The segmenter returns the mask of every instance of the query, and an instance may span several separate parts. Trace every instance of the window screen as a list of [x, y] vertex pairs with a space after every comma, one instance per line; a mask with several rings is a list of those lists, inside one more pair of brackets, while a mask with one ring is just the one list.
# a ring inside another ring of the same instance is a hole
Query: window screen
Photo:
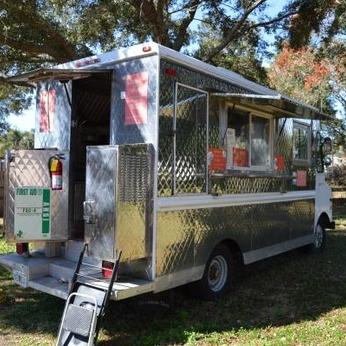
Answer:
[[293, 159], [296, 160], [302, 160], [306, 161], [309, 160], [309, 141], [310, 129], [308, 125], [294, 123], [293, 132]]
[[252, 114], [251, 121], [251, 165], [258, 166], [265, 166], [270, 164], [270, 121], [269, 119], [253, 115]]
[[250, 147], [249, 132], [249, 127], [250, 113], [238, 110], [230, 109], [228, 115], [228, 128], [235, 129], [235, 144], [233, 148], [233, 166], [238, 167], [249, 167], [249, 151]]

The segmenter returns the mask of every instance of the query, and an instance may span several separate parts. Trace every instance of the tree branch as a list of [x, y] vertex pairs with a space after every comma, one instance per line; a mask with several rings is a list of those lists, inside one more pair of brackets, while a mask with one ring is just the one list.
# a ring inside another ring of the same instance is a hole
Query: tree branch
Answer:
[[27, 53], [31, 55], [39, 55], [46, 54], [51, 56], [54, 57], [55, 50], [53, 49], [49, 46], [40, 44], [36, 44], [28, 42], [18, 41], [2, 34], [0, 32], [0, 44], [9, 46], [10, 47], [21, 51], [25, 51]]
[[298, 13], [298, 11], [293, 11], [288, 13], [272, 19], [267, 21], [260, 22], [249, 26], [247, 29], [253, 29], [259, 27], [268, 26], [275, 23], [279, 22], [284, 19], [289, 17]]
[[12, 82], [7, 80], [7, 76], [2, 73], [0, 73], [0, 85], [3, 84], [11, 85], [12, 86], [16, 85], [17, 86], [28, 87], [33, 88], [36, 86], [32, 84], [27, 82]]
[[183, 45], [186, 41], [187, 37], [187, 30], [192, 21], [193, 21], [199, 5], [202, 2], [199, 0], [190, 0], [189, 5], [185, 5], [189, 8], [189, 13], [182, 21], [179, 27], [177, 34], [177, 36], [173, 45], [173, 49], [179, 51]]
[[245, 22], [251, 13], [257, 9], [260, 5], [266, 2], [266, 0], [256, 0], [253, 5], [248, 8], [243, 14], [236, 24], [235, 24], [233, 28], [228, 31], [220, 43], [209, 51], [209, 53], [205, 56], [203, 60], [207, 62], [210, 62], [213, 58], [214, 57], [232, 41], [241, 27]]

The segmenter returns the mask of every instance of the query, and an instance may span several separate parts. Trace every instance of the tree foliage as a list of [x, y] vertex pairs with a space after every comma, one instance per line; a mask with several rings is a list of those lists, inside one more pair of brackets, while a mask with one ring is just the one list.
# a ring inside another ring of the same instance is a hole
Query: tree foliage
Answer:
[[307, 103], [326, 111], [328, 107], [328, 98], [331, 92], [330, 77], [332, 67], [327, 59], [317, 58], [316, 51], [311, 48], [303, 48], [296, 50], [287, 46], [282, 49], [282, 50], [277, 56], [274, 63], [269, 70], [268, 75], [271, 86], [275, 89], [294, 98], [302, 100]]
[[32, 131], [25, 131], [23, 132], [18, 130], [10, 129], [7, 133], [0, 136], [0, 157], [4, 157], [5, 153], [6, 150], [11, 149], [33, 149], [34, 147], [34, 132]]
[[202, 60], [234, 69], [259, 81], [265, 81], [265, 72], [261, 66], [261, 55], [266, 49], [266, 38], [262, 31], [280, 33], [280, 40], [287, 38], [295, 48], [308, 43], [313, 32], [325, 32], [324, 38], [331, 40], [333, 36], [340, 33], [340, 29], [344, 24], [345, 1], [335, 0], [285, 0], [285, 5], [282, 11], [275, 15], [270, 15], [269, 0], [16, 0], [1, 0], [0, 5], [0, 117], [4, 118], [9, 112], [19, 112], [30, 103], [30, 89], [24, 89], [23, 85], [10, 86], [4, 77], [26, 70], [31, 70], [43, 65], [51, 65], [90, 55], [100, 50], [105, 50], [149, 40], [155, 41], [178, 51], [186, 49], [190, 44], [196, 45], [195, 54]]

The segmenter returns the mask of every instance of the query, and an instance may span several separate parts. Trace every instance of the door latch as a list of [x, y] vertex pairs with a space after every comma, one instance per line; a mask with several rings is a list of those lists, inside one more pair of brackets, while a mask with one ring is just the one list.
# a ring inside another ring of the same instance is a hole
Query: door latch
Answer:
[[83, 218], [86, 224], [95, 224], [96, 222], [95, 202], [96, 201], [90, 200], [88, 200], [83, 202]]

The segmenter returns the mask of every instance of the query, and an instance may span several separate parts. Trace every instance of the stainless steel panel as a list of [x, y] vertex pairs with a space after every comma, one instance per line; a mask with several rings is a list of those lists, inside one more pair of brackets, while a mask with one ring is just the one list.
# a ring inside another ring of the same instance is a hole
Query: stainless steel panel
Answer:
[[51, 240], [68, 240], [68, 206], [69, 184], [69, 153], [55, 150], [17, 150], [12, 152], [10, 156], [7, 160], [7, 168], [5, 186], [5, 224], [7, 240], [15, 240], [14, 235], [14, 205], [15, 191], [16, 187], [26, 186], [41, 187], [51, 187], [51, 180], [48, 167], [48, 162], [50, 157], [59, 153], [63, 155], [63, 190], [55, 191], [51, 191], [52, 200], [51, 219]]
[[153, 185], [154, 151], [152, 145], [132, 145], [88, 147], [87, 152], [86, 192], [85, 213], [85, 237], [89, 245], [90, 252], [92, 256], [103, 259], [111, 259], [115, 257], [115, 251], [122, 250], [122, 261], [121, 270], [122, 274], [129, 274], [144, 278], [150, 278], [151, 254], [152, 249], [153, 199]]
[[176, 211], [158, 212], [157, 229], [157, 276], [162, 276], [192, 267], [200, 266], [205, 264], [212, 250], [217, 243], [226, 239], [232, 239], [238, 244], [242, 252], [246, 252], [286, 241], [309, 233], [313, 224], [314, 215], [313, 200], [298, 201], [223, 207], [217, 208], [192, 209]]
[[[58, 81], [48, 81], [46, 82], [38, 83], [37, 90], [36, 106], [35, 129], [35, 148], [39, 149], [42, 148], [56, 148], [60, 150], [70, 150], [71, 121], [71, 109], [64, 85]], [[52, 119], [53, 123], [53, 127], [52, 131], [48, 133], [40, 132], [40, 121], [39, 117], [40, 109], [40, 92], [43, 90], [50, 90], [55, 88], [56, 92], [56, 104], [54, 118]], [[70, 98], [71, 98], [72, 82], [67, 82], [66, 88]]]
[[119, 165], [118, 174], [116, 212], [117, 213], [116, 224], [116, 248], [122, 251], [122, 261], [125, 262], [137, 261], [129, 271], [138, 271], [137, 275], [141, 277], [150, 278], [150, 273], [149, 268], [151, 264], [152, 238], [153, 216], [153, 181], [154, 159], [154, 150], [152, 145], [127, 145], [119, 146]]
[[86, 199], [89, 203], [91, 208], [93, 208], [94, 217], [87, 221], [85, 225], [85, 240], [89, 245], [89, 249], [91, 256], [104, 259], [113, 259], [115, 256], [114, 250], [115, 238], [115, 192], [117, 168], [117, 154], [118, 148], [114, 146], [101, 146], [97, 147], [87, 147], [86, 187]]
[[291, 205], [289, 209], [290, 229], [290, 238], [293, 239], [304, 235], [308, 235], [313, 233], [314, 222], [315, 212], [315, 200], [303, 200], [301, 201], [297, 201]]
[[[134, 59], [114, 65], [113, 82], [112, 87], [110, 139], [110, 144], [117, 145], [143, 143], [149, 143], [156, 147], [157, 139], [157, 111], [158, 107], [157, 102], [157, 88], [159, 75], [158, 70], [158, 56], [152, 56], [138, 59]], [[126, 125], [124, 120], [125, 118], [125, 103], [124, 94], [129, 91], [125, 90], [126, 86], [126, 76], [147, 71], [148, 75], [147, 106], [147, 121], [142, 124], [138, 124]]]

